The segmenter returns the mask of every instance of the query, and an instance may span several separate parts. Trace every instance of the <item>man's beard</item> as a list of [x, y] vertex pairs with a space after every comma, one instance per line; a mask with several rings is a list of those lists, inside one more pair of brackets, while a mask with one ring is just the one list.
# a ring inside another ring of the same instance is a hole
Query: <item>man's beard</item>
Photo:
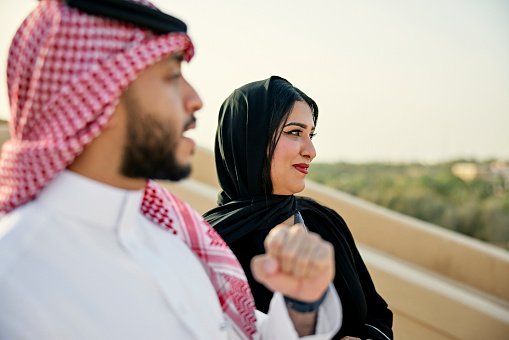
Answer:
[[126, 145], [124, 149], [121, 169], [121, 173], [125, 176], [133, 178], [159, 179], [175, 181], [181, 180], [189, 175], [191, 171], [191, 166], [178, 163], [176, 156], [178, 137], [175, 132], [176, 128], [172, 129], [166, 129], [161, 122], [156, 120], [148, 112], [140, 112], [139, 104], [131, 97], [127, 104], [127, 128]]

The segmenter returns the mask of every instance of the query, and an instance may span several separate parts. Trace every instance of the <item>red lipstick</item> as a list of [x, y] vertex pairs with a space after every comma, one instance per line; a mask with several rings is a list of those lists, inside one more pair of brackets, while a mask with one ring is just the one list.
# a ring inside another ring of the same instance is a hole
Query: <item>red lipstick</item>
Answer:
[[300, 172], [304, 174], [308, 174], [308, 172], [309, 164], [304, 163], [300, 163], [298, 164], [294, 164], [293, 167]]

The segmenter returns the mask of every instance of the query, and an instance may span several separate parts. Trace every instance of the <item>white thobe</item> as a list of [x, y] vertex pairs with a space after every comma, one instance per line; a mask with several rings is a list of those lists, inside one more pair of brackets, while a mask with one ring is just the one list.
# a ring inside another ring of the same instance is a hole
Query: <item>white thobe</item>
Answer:
[[[0, 219], [0, 339], [237, 339], [231, 325], [226, 322], [214, 288], [198, 259], [180, 238], [154, 224], [142, 215], [140, 208], [144, 191], [129, 191], [105, 185], [65, 170], [43, 190], [36, 199], [16, 209]], [[280, 293], [275, 293], [268, 315], [257, 312], [257, 339], [289, 339], [298, 338]], [[318, 311], [317, 334], [309, 339], [329, 339], [339, 328], [342, 317], [339, 299], [334, 289], [329, 288], [329, 294]]]

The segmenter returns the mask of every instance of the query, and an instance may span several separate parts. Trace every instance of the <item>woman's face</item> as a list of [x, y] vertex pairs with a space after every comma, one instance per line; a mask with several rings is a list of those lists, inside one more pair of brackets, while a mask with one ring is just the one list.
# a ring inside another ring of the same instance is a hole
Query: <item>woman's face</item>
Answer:
[[294, 106], [284, 126], [279, 140], [275, 148], [271, 164], [271, 178], [274, 195], [291, 195], [302, 191], [305, 187], [305, 177], [308, 172], [308, 167], [310, 163], [316, 156], [316, 152], [311, 140], [314, 134], [315, 127], [311, 110], [308, 104], [303, 101], [296, 101]]

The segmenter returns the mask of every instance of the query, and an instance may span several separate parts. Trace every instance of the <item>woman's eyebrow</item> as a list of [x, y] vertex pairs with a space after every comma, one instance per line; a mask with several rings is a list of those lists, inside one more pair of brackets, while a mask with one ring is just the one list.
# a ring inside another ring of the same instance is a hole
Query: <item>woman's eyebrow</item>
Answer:
[[[285, 127], [292, 126], [296, 126], [300, 127], [304, 129], [307, 129], [309, 125], [297, 122], [290, 122], [286, 124]], [[312, 130], [316, 129], [315, 128], [314, 125], [311, 129]]]

